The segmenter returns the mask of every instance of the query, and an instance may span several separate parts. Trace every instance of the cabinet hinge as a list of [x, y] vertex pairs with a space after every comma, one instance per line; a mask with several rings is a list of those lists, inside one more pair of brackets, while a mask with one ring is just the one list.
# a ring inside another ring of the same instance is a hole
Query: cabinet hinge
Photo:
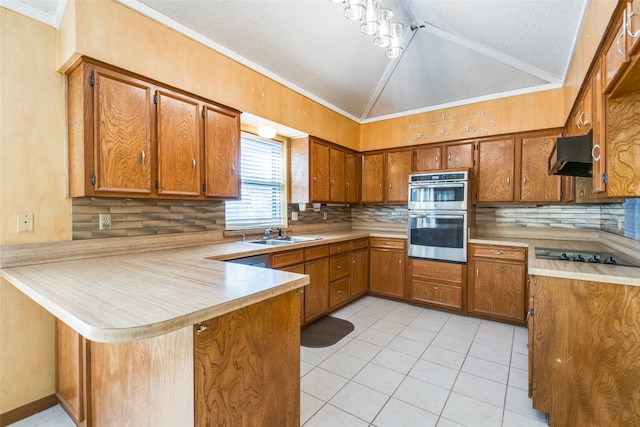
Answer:
[[205, 107], [202, 107], [201, 115], [203, 119], [204, 117], [205, 119]]
[[154, 104], [156, 104], [157, 106], [158, 102], [158, 98], [157, 94], [154, 94], [153, 100]]
[[92, 88], [95, 84], [95, 80], [94, 73], [92, 72], [89, 78], [89, 83]]
[[91, 184], [94, 185], [96, 184], [96, 179], [95, 174], [92, 173], [90, 177]]
[[601, 182], [605, 184], [607, 183], [608, 177], [607, 179], [607, 174], [605, 173], [604, 172], [601, 176]]
[[529, 382], [528, 386], [529, 392], [533, 392], [533, 383], [531, 382]]
[[159, 181], [157, 180], [155, 180], [155, 188], [158, 189], [159, 189]]

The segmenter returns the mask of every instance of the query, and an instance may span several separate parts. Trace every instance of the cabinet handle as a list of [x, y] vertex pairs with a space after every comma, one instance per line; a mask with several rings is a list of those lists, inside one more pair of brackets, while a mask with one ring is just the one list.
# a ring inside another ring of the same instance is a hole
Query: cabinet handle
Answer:
[[350, 183], [348, 182], [346, 182], [346, 187], [350, 187]]
[[437, 153], [435, 157], [435, 162], [437, 163], [439, 160], [439, 156]]
[[379, 186], [382, 190], [383, 186], [381, 183]]
[[622, 37], [623, 38], [625, 34], [624, 28], [623, 31], [618, 36], [616, 40], [616, 48], [619, 54], [620, 53], [623, 57], [625, 54], [622, 50], [619, 43]]
[[392, 183], [389, 183], [389, 187], [391, 190], [392, 186]]
[[[595, 144], [592, 149], [591, 154], [593, 160], [595, 161], [599, 161], [601, 156], [600, 147], [600, 145], [599, 144]], [[596, 158], [595, 153], [595, 151], [596, 147], [598, 148], [599, 152], [598, 156]]]
[[344, 292], [342, 290], [338, 290], [337, 293], [340, 294]]
[[477, 279], [478, 276], [479, 278], [479, 269], [476, 269], [475, 275]]
[[337, 267], [338, 269], [342, 269], [342, 265], [338, 265]]
[[301, 294], [305, 293], [304, 292], [304, 289], [302, 288], [298, 288], [300, 289], [297, 289], [296, 293]]
[[432, 289], [435, 290], [439, 290], [439, 287], [437, 286], [432, 286]]
[[389, 242], [384, 242], [384, 245], [388, 246], [392, 244]]
[[526, 184], [526, 176], [524, 176], [523, 179], [523, 184], [527, 185]]
[[402, 260], [399, 260], [399, 265], [403, 264], [402, 263]]
[[235, 176], [235, 165], [232, 165], [231, 168], [231, 172], [232, 176]]
[[496, 255], [501, 255], [504, 253], [501, 251], [495, 250], [497, 251], [493, 251], [493, 254]]
[[197, 329], [197, 335], [199, 335], [208, 328], [207, 327], [201, 323], [199, 323]]
[[144, 150], [142, 150], [141, 153], [141, 165], [143, 165], [144, 167], [145, 163], [146, 155]]
[[197, 164], [195, 159], [192, 159], [192, 171], [194, 171], [195, 173], [196, 169]]
[[317, 181], [316, 177], [314, 175], [313, 179], [313, 183], [316, 183]]
[[631, 29], [631, 18], [635, 15], [635, 11], [631, 11], [628, 15], [626, 25], [627, 34], [632, 38], [636, 38], [640, 34], [640, 30], [633, 32]]
[[577, 122], [577, 128], [581, 130], [581, 126], [586, 125], [590, 122], [584, 120], [584, 116], [586, 115], [586, 112], [582, 111], [580, 115]]
[[331, 187], [332, 185], [333, 187], [335, 183], [334, 180], [330, 180]]
[[451, 154], [448, 154], [448, 161], [451, 161]]
[[352, 259], [352, 264], [355, 265], [356, 265], [356, 263], [355, 258], [353, 261]]
[[507, 180], [507, 184], [510, 185], [510, 176], [508, 176], [506, 182]]

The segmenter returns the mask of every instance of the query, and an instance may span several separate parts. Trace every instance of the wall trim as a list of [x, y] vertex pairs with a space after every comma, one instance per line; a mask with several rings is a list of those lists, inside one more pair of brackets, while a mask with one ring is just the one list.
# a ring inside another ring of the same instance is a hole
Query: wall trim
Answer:
[[1, 414], [0, 415], [0, 427], [4, 427], [50, 408], [58, 404], [59, 402], [55, 394], [52, 394], [14, 409]]

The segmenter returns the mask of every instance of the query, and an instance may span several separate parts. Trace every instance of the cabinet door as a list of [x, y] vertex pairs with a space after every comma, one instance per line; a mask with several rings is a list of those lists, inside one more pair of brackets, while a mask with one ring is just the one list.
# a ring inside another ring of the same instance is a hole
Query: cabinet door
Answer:
[[415, 153], [414, 172], [423, 172], [437, 170], [441, 169], [442, 149], [441, 145], [434, 147], [423, 147], [415, 149]]
[[473, 148], [474, 146], [472, 142], [468, 142], [468, 143], [448, 145], [444, 146], [444, 163], [446, 169], [473, 168], [474, 164], [473, 156], [474, 152]]
[[556, 138], [560, 135], [553, 135], [549, 136], [543, 136], [522, 138], [520, 196], [520, 200], [526, 202], [561, 202], [561, 180], [560, 176], [552, 175], [548, 175], [548, 158], [553, 148]]
[[626, 12], [617, 24], [616, 29], [614, 32], [615, 35], [611, 41], [606, 51], [604, 58], [605, 63], [604, 84], [605, 93], [609, 91], [620, 75], [629, 61], [629, 57], [626, 48], [626, 38], [625, 36], [626, 30], [625, 26], [626, 22]]
[[369, 284], [368, 283], [368, 250], [359, 250], [351, 253], [351, 296], [354, 297], [361, 295], [367, 292]]
[[240, 122], [239, 113], [219, 107], [211, 106], [204, 106], [204, 131], [205, 171], [205, 195], [209, 197], [226, 198], [238, 198], [240, 194]]
[[309, 322], [327, 312], [329, 308], [329, 263], [328, 258], [324, 258], [314, 261], [305, 263], [305, 274], [310, 275], [310, 283], [306, 286], [304, 294], [305, 305], [304, 309], [305, 313], [305, 322]]
[[331, 147], [329, 155], [330, 157], [329, 173], [330, 183], [330, 201], [335, 202], [345, 202], [345, 192], [346, 188], [345, 181], [345, 152], [341, 150]]
[[311, 156], [310, 160], [311, 182], [311, 201], [320, 202], [326, 202], [330, 200], [330, 186], [329, 173], [330, 163], [329, 146], [313, 141], [311, 143]]
[[520, 322], [524, 322], [525, 304], [525, 286], [524, 281], [525, 267], [523, 263], [504, 262], [479, 258], [472, 258], [472, 277], [470, 281], [468, 310], [472, 313], [494, 316]]
[[86, 367], [84, 357], [87, 347], [85, 338], [59, 320], [56, 320], [56, 359], [59, 361], [56, 364], [56, 394], [61, 404], [69, 415], [77, 425], [81, 425], [81, 422], [85, 421], [85, 407], [86, 401], [84, 384], [85, 386]]
[[384, 201], [383, 181], [384, 159], [384, 155], [382, 152], [377, 154], [364, 154], [363, 157], [362, 180], [362, 202], [376, 202], [380, 203]]
[[158, 193], [165, 195], [200, 196], [200, 162], [200, 124], [199, 103], [195, 100], [163, 91], [157, 91], [157, 133], [158, 155]]
[[375, 249], [372, 248], [370, 252], [370, 259], [371, 263], [370, 268], [370, 290], [375, 293], [402, 298], [404, 297], [404, 251], [391, 251]]
[[360, 201], [359, 190], [361, 160], [360, 154], [346, 153], [345, 162], [345, 201], [348, 203], [357, 203]]
[[[304, 324], [304, 290], [300, 289], [297, 295], [300, 307], [300, 325]], [[289, 267], [280, 268], [279, 270], [296, 273], [301, 274], [305, 274], [304, 264], [297, 264], [299, 265], [287, 266]]]
[[478, 177], [477, 202], [510, 202], [514, 200], [513, 182], [514, 178], [515, 150], [515, 142], [514, 138], [497, 140], [478, 141]]
[[602, 193], [606, 191], [606, 183], [604, 177], [606, 173], [606, 149], [605, 126], [605, 113], [603, 107], [604, 104], [603, 93], [602, 69], [599, 65], [594, 73], [593, 82], [593, 127], [592, 142], [593, 146], [592, 151], [592, 181], [593, 193]]
[[386, 194], [385, 201], [388, 203], [407, 203], [408, 199], [408, 177], [411, 173], [412, 163], [412, 151], [407, 150], [403, 151], [393, 151], [387, 153]]
[[149, 194], [152, 190], [152, 167], [155, 157], [152, 151], [152, 88], [145, 82], [112, 72], [96, 68], [93, 74], [95, 79], [94, 90], [95, 168], [96, 181], [95, 192], [121, 192], [133, 194]]
[[586, 90], [577, 110], [573, 117], [573, 130], [572, 134], [577, 135], [585, 135], [592, 129], [593, 121], [593, 94], [591, 82], [590, 81], [587, 90]]

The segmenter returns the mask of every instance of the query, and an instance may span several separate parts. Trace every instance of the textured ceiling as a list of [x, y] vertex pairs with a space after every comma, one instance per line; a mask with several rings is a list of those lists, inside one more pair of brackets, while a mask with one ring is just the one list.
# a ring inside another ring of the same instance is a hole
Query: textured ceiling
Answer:
[[[325, 0], [117, 0], [124, 4], [190, 36], [327, 106], [360, 122], [368, 122], [380, 119], [561, 86], [568, 68], [589, 0], [380, 0], [380, 6], [394, 10], [394, 20], [405, 23], [404, 53], [399, 59], [391, 60], [385, 57], [384, 50], [373, 45], [373, 37], [359, 33], [359, 24], [343, 17], [344, 4]], [[17, 3], [47, 14], [60, 16], [66, 0], [0, 0], [0, 4]]]

